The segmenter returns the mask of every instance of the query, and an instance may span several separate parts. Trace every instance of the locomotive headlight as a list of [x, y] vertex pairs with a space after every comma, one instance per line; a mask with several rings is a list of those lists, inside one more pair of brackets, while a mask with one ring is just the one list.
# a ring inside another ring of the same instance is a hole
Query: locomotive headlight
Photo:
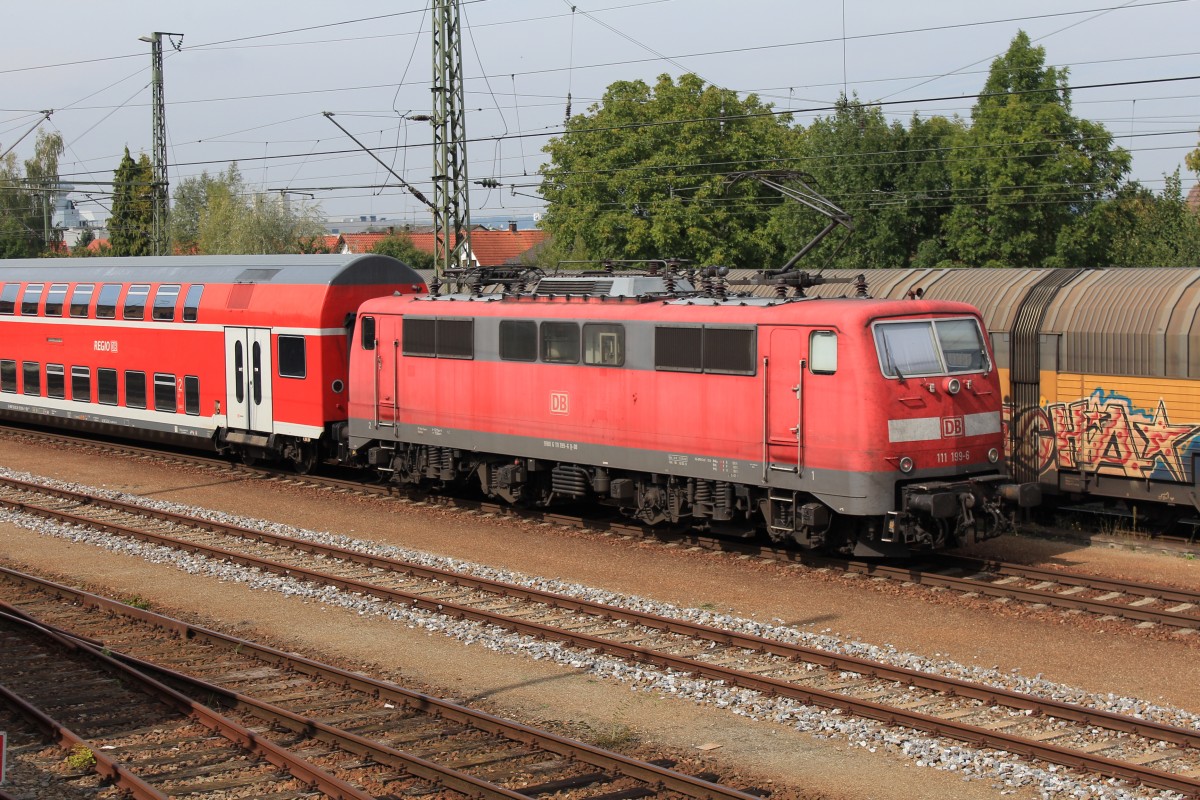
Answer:
[[961, 382], [956, 378], [947, 378], [944, 384], [945, 391], [951, 395], [956, 395], [961, 389]]
[[989, 449], [987, 454], [989, 462], [994, 464], [998, 462], [1000, 457], [999, 451], [995, 448]]
[[898, 463], [899, 469], [904, 473], [910, 473], [914, 467], [914, 460], [906, 456], [900, 459]]

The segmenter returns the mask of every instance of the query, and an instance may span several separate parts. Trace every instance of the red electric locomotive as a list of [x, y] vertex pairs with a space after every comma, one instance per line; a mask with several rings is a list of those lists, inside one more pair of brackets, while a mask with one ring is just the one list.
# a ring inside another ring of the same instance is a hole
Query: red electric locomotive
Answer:
[[347, 415], [347, 340], [357, 307], [366, 299], [396, 292], [425, 292], [424, 280], [405, 264], [385, 256], [223, 256], [0, 261], [0, 417], [30, 423], [80, 429], [194, 447], [210, 447], [248, 457], [276, 457], [305, 470], [318, 458], [335, 455]]
[[647, 275], [544, 279], [533, 293], [384, 297], [363, 304], [351, 356], [349, 442], [352, 457], [403, 483], [477, 481], [487, 494], [530, 505], [585, 500], [609, 504], [644, 522], [684, 522], [746, 533], [763, 527], [773, 540], [867, 555], [895, 555], [993, 535], [1006, 528], [1011, 515], [1004, 505], [1036, 503], [1036, 487], [1011, 484], [1001, 472], [1001, 399], [992, 359], [976, 310], [964, 304], [928, 301], [700, 296], [678, 281]]

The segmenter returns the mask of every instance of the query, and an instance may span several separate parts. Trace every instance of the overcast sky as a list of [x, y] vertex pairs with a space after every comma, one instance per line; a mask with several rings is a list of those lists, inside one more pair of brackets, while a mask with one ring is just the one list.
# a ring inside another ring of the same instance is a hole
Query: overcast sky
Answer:
[[[1021, 28], [1046, 50], [1048, 64], [1070, 67], [1074, 113], [1103, 123], [1134, 156], [1133, 176], [1155, 191], [1197, 143], [1200, 115], [1200, 0], [1010, 0], [1004, 4], [935, 0], [462, 0], [470, 178], [497, 178], [503, 188], [472, 192], [472, 217], [529, 220], [542, 208], [535, 191], [543, 144], [562, 127], [568, 90], [576, 113], [583, 111], [613, 82], [693, 71], [708, 82], [796, 110], [801, 123], [826, 112], [844, 88], [866, 100], [882, 100], [887, 114], [906, 120], [912, 113], [968, 116], [990, 65]], [[329, 218], [368, 215], [427, 225], [430, 214], [321, 114], [325, 110], [371, 147], [408, 180], [430, 194], [430, 126], [404, 117], [430, 111], [431, 49], [429, 0], [360, 0], [356, 3], [269, 0], [184, 2], [121, 0], [80, 6], [71, 14], [30, 2], [5, 3], [6, 43], [0, 65], [0, 153], [38, 119], [38, 109], [56, 109], [47, 127], [61, 131], [67, 146], [60, 168], [67, 181], [110, 180], [125, 145], [134, 153], [151, 151], [150, 46], [138, 38], [155, 31], [184, 33], [179, 52], [166, 46], [165, 94], [171, 183], [204, 170], [218, 171], [235, 159], [252, 188], [312, 192]], [[32, 135], [15, 150], [21, 159], [32, 155]], [[1184, 171], [1185, 192], [1197, 176]]]

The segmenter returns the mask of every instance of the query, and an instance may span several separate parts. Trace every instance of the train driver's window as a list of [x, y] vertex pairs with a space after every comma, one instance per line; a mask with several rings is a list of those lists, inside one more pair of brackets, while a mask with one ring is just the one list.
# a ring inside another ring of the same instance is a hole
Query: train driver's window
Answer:
[[120, 284], [102, 284], [96, 306], [96, 317], [100, 319], [114, 319], [116, 315], [116, 308], [122, 287]]
[[589, 324], [583, 325], [584, 357], [584, 363], [589, 365], [622, 366], [624, 362], [624, 327], [619, 324]]
[[6, 283], [0, 291], [0, 314], [11, 315], [15, 313], [15, 307], [20, 288], [20, 283]]
[[376, 321], [374, 317], [368, 316], [361, 318], [360, 325], [361, 347], [365, 350], [374, 350], [376, 345]]
[[809, 363], [811, 371], [815, 374], [834, 374], [837, 369], [837, 334], [832, 331], [814, 331], [810, 336]]

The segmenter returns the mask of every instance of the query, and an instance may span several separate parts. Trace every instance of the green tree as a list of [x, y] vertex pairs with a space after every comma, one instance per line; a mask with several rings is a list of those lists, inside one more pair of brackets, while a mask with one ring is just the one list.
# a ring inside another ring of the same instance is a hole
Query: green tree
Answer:
[[621, 81], [608, 86], [601, 101], [568, 121], [565, 133], [546, 144], [549, 161], [543, 168], [541, 192], [548, 205], [542, 224], [553, 240], [547, 258], [614, 259], [686, 258], [698, 263], [748, 267], [769, 266], [782, 256], [781, 244], [766, 234], [772, 208], [782, 202], [775, 193], [748, 180], [726, 187], [728, 174], [752, 169], [788, 167], [797, 143], [788, 116], [775, 114], [753, 94], [741, 99], [732, 91], [706, 85], [696, 75], [683, 75], [677, 82], [663, 74], [653, 88], [641, 81]]
[[[839, 231], [811, 255], [821, 265], [849, 268], [904, 267], [916, 261], [924, 243], [936, 244], [947, 208], [949, 178], [945, 163], [946, 149], [961, 124], [937, 116], [926, 121], [914, 115], [908, 127], [899, 122], [888, 122], [879, 108], [842, 96], [831, 116], [816, 118], [800, 137], [800, 166], [811, 176], [822, 193], [854, 218], [855, 232], [844, 242]], [[796, 203], [781, 207], [772, 226], [775, 235], [786, 244], [789, 251], [797, 251], [828, 223], [826, 218]], [[941, 246], [931, 251], [927, 244], [923, 259], [940, 261]]]
[[414, 269], [434, 269], [435, 255], [421, 250], [415, 246], [410, 238], [402, 233], [390, 235], [378, 241], [372, 248], [373, 253], [391, 256], [404, 262]]
[[64, 149], [61, 134], [39, 131], [34, 148], [34, 156], [19, 166], [15, 155], [10, 152], [0, 164], [0, 257], [9, 258], [33, 257], [49, 253], [61, 240], [61, 231], [49, 226], [53, 194], [59, 185], [58, 159]]
[[1005, 54], [994, 61], [982, 93], [972, 112], [972, 124], [957, 137], [957, 149], [948, 165], [955, 202], [944, 229], [947, 246], [956, 259], [971, 266], [1066, 266], [1083, 257], [1078, 236], [1072, 235], [1071, 226], [1086, 224], [1086, 217], [1115, 192], [1131, 164], [1128, 152], [1113, 146], [1111, 134], [1101, 125], [1072, 116], [1066, 69], [1045, 66], [1045, 48], [1031, 46], [1028, 35], [1020, 31]]
[[153, 169], [148, 156], [143, 152], [135, 162], [126, 146], [122, 159], [114, 174], [114, 192], [111, 217], [108, 224], [111, 254], [115, 256], [144, 256], [153, 254]]
[[1167, 176], [1164, 191], [1159, 196], [1135, 183], [1128, 186], [1098, 215], [1106, 235], [1107, 255], [1106, 265], [1138, 267], [1200, 267], [1200, 214], [1189, 208], [1183, 193], [1179, 169]]
[[172, 212], [172, 238], [179, 252], [214, 254], [243, 254], [311, 252], [314, 244], [324, 233], [318, 207], [312, 204], [287, 202], [284, 198], [253, 192], [247, 187], [235, 162], [222, 173], [212, 177], [207, 173], [181, 181], [176, 187]]

